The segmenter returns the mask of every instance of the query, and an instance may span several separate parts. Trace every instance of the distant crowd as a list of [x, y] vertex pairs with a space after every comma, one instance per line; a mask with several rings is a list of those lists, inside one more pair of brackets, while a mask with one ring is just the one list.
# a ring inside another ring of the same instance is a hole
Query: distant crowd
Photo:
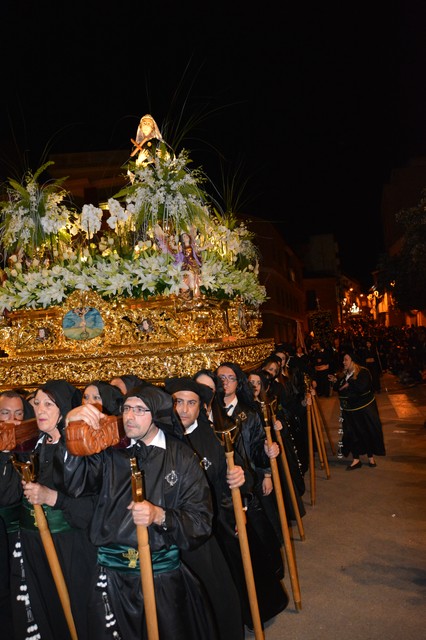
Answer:
[[[371, 369], [372, 359], [374, 360], [374, 368], [378, 369], [379, 374], [389, 372], [396, 376], [401, 383], [407, 385], [418, 384], [426, 381], [426, 327], [420, 326], [389, 326], [364, 327], [361, 323], [359, 326], [345, 327], [339, 326], [335, 328], [332, 336], [321, 339], [308, 333], [305, 338], [305, 350], [312, 364], [319, 349], [326, 353], [335, 371], [341, 369], [344, 350], [350, 348], [354, 356], [361, 365]], [[295, 349], [289, 346], [289, 355], [295, 354]]]

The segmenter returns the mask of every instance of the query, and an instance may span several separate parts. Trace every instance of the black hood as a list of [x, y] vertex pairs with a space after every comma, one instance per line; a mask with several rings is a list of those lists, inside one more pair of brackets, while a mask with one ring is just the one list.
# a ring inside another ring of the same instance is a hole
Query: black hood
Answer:
[[156, 426], [165, 432], [170, 434], [174, 434], [174, 427], [172, 418], [173, 412], [173, 400], [170, 394], [155, 385], [144, 383], [143, 385], [134, 388], [124, 396], [123, 405], [128, 397], [136, 397], [141, 399], [151, 411], [152, 420]]

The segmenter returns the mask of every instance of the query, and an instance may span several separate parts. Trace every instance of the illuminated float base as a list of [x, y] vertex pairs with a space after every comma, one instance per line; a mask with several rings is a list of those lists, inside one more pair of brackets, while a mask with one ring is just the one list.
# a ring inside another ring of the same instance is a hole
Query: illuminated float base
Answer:
[[116, 376], [132, 374], [155, 383], [161, 383], [166, 377], [192, 375], [201, 368], [215, 369], [222, 361], [234, 361], [246, 370], [253, 368], [269, 355], [274, 345], [273, 340], [256, 338], [262, 325], [260, 310], [249, 307], [240, 300], [220, 300], [203, 296], [195, 299], [186, 299], [180, 296], [154, 297], [148, 300], [122, 299], [107, 302], [94, 292], [74, 292], [63, 305], [42, 310], [21, 310], [12, 312], [0, 327], [0, 345], [8, 356], [0, 359], [0, 390], [22, 387], [32, 390], [47, 379], [65, 379], [80, 387], [96, 379], [108, 380]]

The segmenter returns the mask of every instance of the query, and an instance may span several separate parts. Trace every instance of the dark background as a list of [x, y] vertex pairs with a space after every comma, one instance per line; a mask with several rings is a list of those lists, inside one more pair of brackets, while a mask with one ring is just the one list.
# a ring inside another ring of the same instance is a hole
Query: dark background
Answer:
[[380, 212], [382, 188], [393, 169], [426, 150], [425, 49], [426, 3], [420, 0], [359, 3], [299, 3], [295, 6], [268, 2], [249, 8], [246, 2], [117, 3], [99, 2], [2, 2], [0, 121], [0, 178], [21, 177], [26, 166], [35, 171], [49, 153], [129, 148], [142, 114], [151, 113], [168, 143], [183, 137], [177, 149], [188, 148], [194, 167], [201, 166], [225, 201], [238, 212], [277, 222], [289, 245], [305, 241], [310, 234], [334, 233], [339, 244], [343, 271], [368, 287], [372, 284], [371, 274], [383, 249]]

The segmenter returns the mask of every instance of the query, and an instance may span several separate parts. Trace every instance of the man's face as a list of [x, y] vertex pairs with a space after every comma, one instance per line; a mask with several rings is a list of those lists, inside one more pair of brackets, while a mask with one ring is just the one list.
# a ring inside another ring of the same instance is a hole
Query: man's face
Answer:
[[24, 417], [24, 411], [22, 399], [17, 397], [10, 398], [6, 396], [2, 395], [0, 398], [0, 422], [13, 421], [22, 421]]
[[125, 400], [123, 407], [123, 424], [126, 435], [128, 438], [132, 438], [136, 440], [140, 439], [144, 440], [147, 435], [149, 441], [152, 430], [153, 425], [151, 412], [143, 400], [137, 397], [130, 397]]
[[174, 407], [185, 429], [191, 426], [199, 416], [201, 402], [199, 397], [194, 391], [178, 391], [173, 393]]

